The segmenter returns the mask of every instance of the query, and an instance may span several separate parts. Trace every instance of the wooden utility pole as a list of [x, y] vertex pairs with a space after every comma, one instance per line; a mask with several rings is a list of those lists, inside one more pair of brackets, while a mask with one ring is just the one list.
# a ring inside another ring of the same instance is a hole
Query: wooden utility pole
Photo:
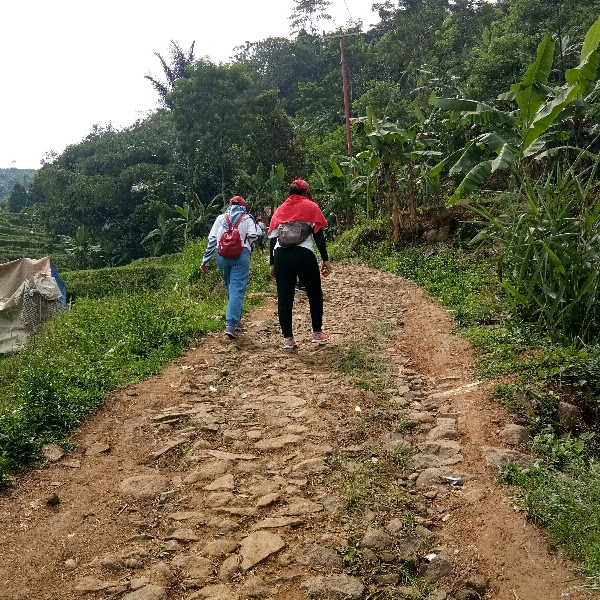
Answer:
[[344, 38], [362, 35], [360, 32], [346, 33], [342, 33], [327, 35], [323, 32], [324, 40], [337, 38], [339, 39], [341, 58], [342, 78], [344, 99], [345, 117], [347, 138], [348, 156], [353, 156], [352, 145], [352, 139], [350, 119], [350, 108], [348, 88], [345, 59], [344, 46]]

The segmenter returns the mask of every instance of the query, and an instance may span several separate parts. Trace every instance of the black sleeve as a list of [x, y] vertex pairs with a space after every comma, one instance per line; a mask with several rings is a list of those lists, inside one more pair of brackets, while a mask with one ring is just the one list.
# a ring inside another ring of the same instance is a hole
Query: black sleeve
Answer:
[[314, 240], [323, 261], [329, 261], [327, 250], [326, 243], [323, 231], [321, 228], [318, 232], [313, 234]]
[[277, 237], [273, 237], [271, 238], [270, 239], [270, 248], [269, 253], [270, 265], [274, 265], [274, 249], [277, 242]]

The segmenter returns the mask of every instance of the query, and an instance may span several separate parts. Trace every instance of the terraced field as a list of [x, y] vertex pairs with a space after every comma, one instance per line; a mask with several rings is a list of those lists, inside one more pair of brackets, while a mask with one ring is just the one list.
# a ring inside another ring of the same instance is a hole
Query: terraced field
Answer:
[[42, 226], [34, 221], [29, 215], [4, 212], [0, 212], [0, 264], [23, 257], [34, 258], [39, 258], [50, 255], [59, 270], [66, 262], [66, 255], [46, 233]]

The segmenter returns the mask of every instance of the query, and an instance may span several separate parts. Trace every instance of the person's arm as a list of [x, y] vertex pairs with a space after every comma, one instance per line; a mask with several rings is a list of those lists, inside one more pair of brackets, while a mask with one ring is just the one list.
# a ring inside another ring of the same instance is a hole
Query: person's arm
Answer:
[[318, 250], [321, 257], [324, 262], [328, 262], [329, 260], [323, 229], [318, 229], [320, 230], [312, 235]]
[[270, 265], [273, 266], [274, 264], [274, 251], [277, 241], [277, 237], [275, 236], [270, 238], [270, 242], [269, 255]]
[[208, 236], [208, 244], [202, 260], [201, 267], [201, 272], [206, 272], [208, 269], [208, 265], [210, 260], [212, 256], [215, 252], [217, 248], [217, 242], [218, 222], [220, 218], [218, 216], [214, 223]]
[[322, 271], [325, 275], [330, 274], [332, 270], [328, 255], [323, 229], [320, 229], [318, 232], [313, 234], [313, 238], [321, 256], [322, 260]]

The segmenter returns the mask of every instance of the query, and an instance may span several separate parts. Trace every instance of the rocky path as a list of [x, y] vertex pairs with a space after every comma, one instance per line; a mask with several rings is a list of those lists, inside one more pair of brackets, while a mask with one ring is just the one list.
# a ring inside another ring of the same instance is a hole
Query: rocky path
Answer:
[[325, 280], [326, 328], [334, 341], [324, 347], [310, 344], [307, 300], [299, 296], [294, 315], [299, 351], [283, 352], [273, 298], [248, 317], [246, 334], [232, 343], [214, 334], [155, 377], [117, 393], [73, 437], [73, 451], [63, 456], [60, 448], [48, 448], [48, 464], [17, 477], [14, 487], [0, 499], [0, 600], [110, 598], [129, 600], [241, 600], [249, 597], [276, 600], [332, 599], [533, 600], [584, 597], [573, 574], [558, 556], [548, 555], [545, 537], [526, 523], [495, 476], [493, 466], [508, 458], [526, 463], [526, 432], [510, 425], [506, 414], [490, 402], [483, 386], [472, 377], [472, 354], [466, 342], [453, 334], [449, 315], [416, 286], [391, 275], [349, 265]]

